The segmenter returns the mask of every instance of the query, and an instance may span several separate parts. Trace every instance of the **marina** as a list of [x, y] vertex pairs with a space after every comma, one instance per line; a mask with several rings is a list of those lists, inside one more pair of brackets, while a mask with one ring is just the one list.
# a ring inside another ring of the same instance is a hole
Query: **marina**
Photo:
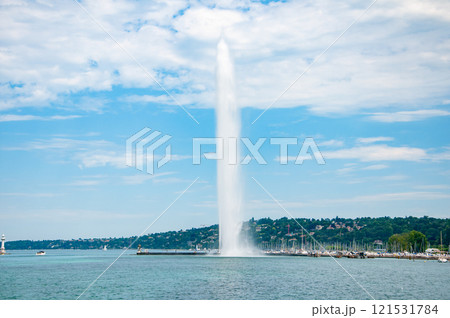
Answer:
[[294, 256], [317, 257], [326, 257], [343, 258], [356, 259], [389, 258], [399, 259], [418, 260], [446, 260], [441, 262], [446, 262], [450, 260], [450, 254], [439, 254], [417, 253], [410, 253], [406, 252], [402, 253], [377, 252], [357, 251], [265, 251], [264, 254], [270, 256]]
[[[450, 259], [450, 255], [446, 253], [407, 253], [409, 252], [398, 253], [365, 251], [337, 251], [315, 250], [266, 250], [257, 252], [253, 255], [247, 257], [258, 256], [279, 256], [302, 257], [326, 257], [356, 259], [363, 259], [386, 258], [396, 259], [419, 260], [437, 260], [441, 263], [447, 263]], [[176, 249], [160, 250], [143, 249], [139, 245], [136, 254], [141, 256], [146, 255], [165, 255], [169, 256], [173, 255], [196, 256], [227, 256], [222, 254], [217, 250], [180, 250]]]

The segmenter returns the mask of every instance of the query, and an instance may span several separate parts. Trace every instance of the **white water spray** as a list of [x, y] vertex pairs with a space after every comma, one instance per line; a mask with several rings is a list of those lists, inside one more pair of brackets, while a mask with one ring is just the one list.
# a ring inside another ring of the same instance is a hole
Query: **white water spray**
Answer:
[[219, 42], [217, 48], [217, 65], [216, 84], [217, 98], [216, 119], [217, 123], [216, 132], [216, 137], [223, 139], [223, 159], [217, 160], [217, 178], [218, 198], [219, 220], [219, 246], [221, 255], [226, 256], [244, 256], [249, 254], [248, 244], [243, 241], [241, 236], [242, 222], [241, 210], [242, 204], [242, 190], [240, 176], [239, 155], [239, 151], [238, 147], [241, 128], [241, 124], [240, 111], [236, 101], [235, 91], [234, 68], [228, 47], [223, 38]]

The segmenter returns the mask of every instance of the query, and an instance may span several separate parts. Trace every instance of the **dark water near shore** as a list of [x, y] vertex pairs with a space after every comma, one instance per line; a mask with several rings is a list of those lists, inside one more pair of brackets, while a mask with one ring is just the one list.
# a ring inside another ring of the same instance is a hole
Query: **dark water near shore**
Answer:
[[[205, 256], [136, 256], [134, 251], [127, 251], [80, 299], [370, 299], [369, 295], [331, 258], [285, 257], [232, 258]], [[0, 299], [75, 299], [121, 254], [121, 250], [49, 250], [45, 256], [36, 256], [34, 251], [10, 251], [10, 255], [0, 256]], [[338, 262], [376, 299], [450, 299], [450, 264], [441, 264], [436, 261], [384, 259], [339, 259]]]

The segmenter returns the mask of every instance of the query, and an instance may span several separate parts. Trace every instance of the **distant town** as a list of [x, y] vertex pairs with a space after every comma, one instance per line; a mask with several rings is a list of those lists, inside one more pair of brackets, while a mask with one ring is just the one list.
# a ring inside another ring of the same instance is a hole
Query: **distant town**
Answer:
[[[450, 219], [426, 217], [386, 217], [372, 218], [368, 217], [352, 219], [348, 218], [296, 219], [283, 218], [274, 220], [269, 218], [251, 219], [243, 224], [242, 235], [260, 249], [266, 251], [301, 250], [352, 250], [379, 251], [420, 253], [432, 248], [442, 251], [448, 251], [450, 242]], [[111, 249], [136, 248], [140, 245], [144, 249], [213, 250], [218, 249], [218, 224], [206, 227], [156, 233], [145, 235], [136, 240], [137, 236], [124, 238], [99, 238], [62, 240], [45, 240], [37, 241], [29, 240], [7, 241], [5, 245], [6, 250], [30, 249], [36, 250], [55, 249], [97, 249], [106, 248]]]

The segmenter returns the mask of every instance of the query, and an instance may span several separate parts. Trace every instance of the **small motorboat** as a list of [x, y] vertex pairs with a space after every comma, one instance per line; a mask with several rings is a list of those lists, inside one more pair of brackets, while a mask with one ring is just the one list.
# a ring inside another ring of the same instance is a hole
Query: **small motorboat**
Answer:
[[44, 251], [39, 251], [35, 254], [38, 255], [46, 255], [46, 252]]
[[438, 261], [440, 263], [446, 263], [449, 261], [445, 258], [439, 258]]

